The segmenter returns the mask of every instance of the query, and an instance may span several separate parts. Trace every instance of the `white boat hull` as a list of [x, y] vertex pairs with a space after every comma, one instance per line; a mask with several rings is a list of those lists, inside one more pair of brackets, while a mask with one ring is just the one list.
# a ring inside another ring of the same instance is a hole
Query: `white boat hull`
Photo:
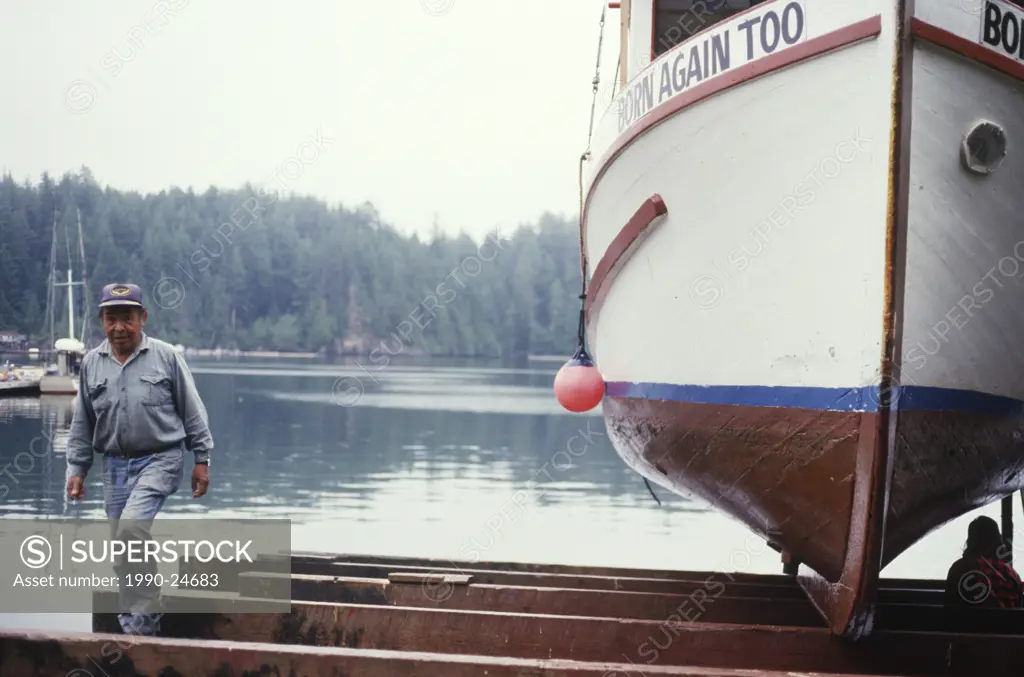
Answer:
[[44, 394], [49, 394], [74, 395], [78, 393], [78, 377], [55, 375], [47, 375], [43, 376], [39, 384], [39, 390]]
[[[792, 558], [811, 568], [801, 580], [836, 632], [855, 635], [870, 631], [870, 598], [880, 569], [935, 527], [1024, 486], [1024, 357], [1015, 346], [1024, 331], [1024, 233], [1017, 234], [1024, 195], [1017, 185], [1024, 169], [1024, 154], [1012, 151], [1013, 140], [1024, 138], [1024, 63], [979, 53], [980, 19], [954, 3], [918, 0], [914, 17], [897, 0], [780, 0], [765, 3], [692, 39], [631, 76], [631, 83], [602, 121], [585, 177], [584, 248], [592, 273], [588, 302], [588, 334], [597, 364], [608, 384], [604, 415], [611, 438], [623, 460], [650, 480], [679, 493], [696, 494], [776, 543]], [[792, 44], [705, 77], [674, 79], [685, 54], [708, 55], [733, 32], [732, 52], [745, 49], [740, 24], [795, 12], [799, 5], [806, 34], [791, 31]], [[979, 119], [991, 119], [1011, 138], [1011, 151], [998, 169], [986, 176], [970, 173], [960, 162], [961, 141]], [[650, 34], [641, 17], [631, 29], [631, 40]], [[999, 261], [1012, 276], [991, 272]]]

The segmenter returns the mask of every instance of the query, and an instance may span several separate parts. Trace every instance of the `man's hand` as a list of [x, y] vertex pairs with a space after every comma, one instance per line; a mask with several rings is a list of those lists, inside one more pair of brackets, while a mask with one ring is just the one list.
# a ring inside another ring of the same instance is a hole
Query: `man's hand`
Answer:
[[72, 476], [68, 478], [67, 485], [67, 492], [69, 497], [73, 500], [79, 500], [83, 498], [85, 493], [84, 486], [84, 478], [80, 476]]
[[209, 467], [205, 464], [196, 464], [192, 473], [191, 484], [194, 498], [198, 498], [202, 496], [207, 492], [209, 485]]

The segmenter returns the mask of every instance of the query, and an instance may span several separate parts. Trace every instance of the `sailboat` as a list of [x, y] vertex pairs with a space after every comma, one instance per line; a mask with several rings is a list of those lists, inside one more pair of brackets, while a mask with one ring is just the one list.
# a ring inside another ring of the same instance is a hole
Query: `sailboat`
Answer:
[[[73, 280], [70, 242], [66, 240], [67, 259], [66, 282], [57, 282], [56, 260], [57, 242], [57, 221], [55, 216], [54, 220], [51, 251], [50, 279], [47, 312], [48, 326], [56, 361], [41, 378], [39, 385], [40, 392], [45, 395], [77, 395], [79, 388], [78, 374], [81, 360], [85, 352], [85, 340], [88, 329], [88, 314], [83, 312], [82, 334], [80, 339], [75, 336], [75, 321], [74, 288], [78, 285], [83, 291], [83, 300], [86, 287], [84, 243], [82, 235], [80, 210], [76, 210], [77, 214], [78, 238], [81, 263], [81, 280], [77, 281]], [[56, 290], [61, 287], [67, 287], [68, 336], [52, 341], [55, 329]]]
[[621, 42], [618, 90], [593, 133], [581, 170], [581, 253], [590, 277], [586, 323], [594, 358], [606, 384], [603, 413], [612, 444], [627, 464], [650, 481], [676, 493], [697, 496], [772, 542], [834, 633], [854, 639], [871, 634], [879, 572], [924, 536], [961, 515], [1024, 490], [1024, 357], [1018, 342], [1024, 331], [1024, 242], [1021, 237], [1024, 118], [1024, 9], [1019, 2], [928, 0], [756, 0], [729, 2], [618, 1]]

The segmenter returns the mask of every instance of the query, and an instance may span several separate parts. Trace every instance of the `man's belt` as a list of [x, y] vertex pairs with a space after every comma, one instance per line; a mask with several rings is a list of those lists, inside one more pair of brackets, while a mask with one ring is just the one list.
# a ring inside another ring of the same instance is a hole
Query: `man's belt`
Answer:
[[183, 441], [179, 441], [174, 443], [152, 449], [127, 451], [107, 452], [101, 452], [106, 456], [112, 458], [116, 458], [133, 459], [164, 452], [179, 448]]

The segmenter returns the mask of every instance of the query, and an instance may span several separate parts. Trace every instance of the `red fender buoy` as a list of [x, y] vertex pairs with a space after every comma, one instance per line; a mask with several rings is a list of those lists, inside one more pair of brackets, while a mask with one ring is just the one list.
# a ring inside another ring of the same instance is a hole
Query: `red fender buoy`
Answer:
[[566, 410], [576, 413], [586, 412], [597, 406], [602, 400], [605, 389], [605, 384], [601, 375], [596, 367], [584, 353], [582, 357], [578, 354], [571, 359], [559, 370], [554, 381], [554, 392], [559, 402]]
[[556, 375], [553, 386], [556, 397], [563, 408], [571, 412], [580, 413], [588, 411], [596, 407], [603, 398], [605, 387], [603, 378], [590, 357], [586, 349], [585, 313], [586, 309], [586, 263], [584, 258], [581, 271], [583, 282], [583, 289], [579, 297], [580, 304], [576, 351], [573, 356], [559, 371]]

